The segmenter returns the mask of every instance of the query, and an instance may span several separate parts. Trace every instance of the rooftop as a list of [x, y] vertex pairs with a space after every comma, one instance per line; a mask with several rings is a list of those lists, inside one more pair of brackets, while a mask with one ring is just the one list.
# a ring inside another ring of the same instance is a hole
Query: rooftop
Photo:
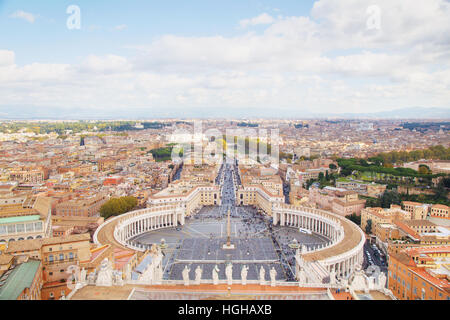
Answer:
[[0, 224], [8, 224], [24, 222], [38, 221], [41, 219], [40, 215], [31, 215], [27, 216], [22, 216], [14, 217], [0, 218]]
[[28, 260], [28, 262], [23, 263], [17, 266], [8, 272], [6, 272], [0, 280], [0, 300], [16, 300], [25, 288], [29, 288], [31, 285], [40, 265], [40, 261], [36, 260]]

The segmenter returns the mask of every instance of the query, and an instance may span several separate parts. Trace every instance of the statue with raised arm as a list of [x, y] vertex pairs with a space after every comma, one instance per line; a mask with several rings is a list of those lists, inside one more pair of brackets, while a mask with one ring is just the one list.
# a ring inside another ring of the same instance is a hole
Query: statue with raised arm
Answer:
[[225, 272], [227, 280], [228, 285], [232, 285], [232, 264], [230, 263], [226, 266], [225, 271]]
[[245, 264], [242, 268], [241, 273], [242, 285], [246, 285], [247, 281], [248, 268]]
[[277, 272], [273, 266], [270, 271], [271, 285], [273, 288], [276, 284], [276, 278]]
[[202, 273], [203, 271], [201, 267], [199, 266], [198, 265], [195, 271], [195, 281], [196, 285], [200, 285], [201, 281]]
[[186, 265], [182, 272], [182, 275], [184, 283], [185, 286], [189, 286], [189, 274], [190, 270], [187, 265]]
[[217, 274], [221, 271], [220, 270], [216, 264], [212, 272], [213, 284], [216, 285], [217, 285], [219, 280], [219, 275]]

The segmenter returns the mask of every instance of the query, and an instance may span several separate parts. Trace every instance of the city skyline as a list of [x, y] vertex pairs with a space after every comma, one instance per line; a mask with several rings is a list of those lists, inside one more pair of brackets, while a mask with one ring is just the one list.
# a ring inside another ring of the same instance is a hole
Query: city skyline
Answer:
[[[196, 0], [187, 5], [179, 1], [168, 4], [156, 2], [132, 1], [62, 2], [57, 4], [46, 1], [35, 3], [24, 1], [0, 1], [0, 95], [0, 119], [38, 119], [191, 118], [260, 118], [271, 117], [278, 118], [355, 117], [351, 114], [369, 115], [393, 112], [417, 107], [438, 109], [439, 114], [428, 118], [447, 118], [450, 107], [449, 20], [450, 6], [447, 0], [434, 0], [412, 6], [402, 1], [319, 1], [252, 1], [244, 3], [233, 1], [222, 4]], [[67, 11], [70, 5], [77, 5], [80, 10], [80, 29], [69, 29], [66, 22], [74, 14]], [[419, 110], [411, 119], [422, 116]]]

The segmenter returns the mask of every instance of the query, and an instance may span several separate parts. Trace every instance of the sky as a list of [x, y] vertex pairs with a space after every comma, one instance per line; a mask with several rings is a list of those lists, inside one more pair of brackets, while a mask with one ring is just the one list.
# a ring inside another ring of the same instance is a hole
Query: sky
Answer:
[[[62, 1], [0, 0], [0, 117], [137, 117], [230, 116], [237, 115], [286, 116], [316, 113], [322, 114], [379, 112], [411, 107], [450, 108], [450, 0], [409, 1], [405, 0], [311, 0], [243, 1], [179, 0], [157, 1], [130, 0]], [[67, 9], [74, 5], [80, 10], [79, 18]], [[69, 28], [74, 23], [80, 21], [79, 28]]]

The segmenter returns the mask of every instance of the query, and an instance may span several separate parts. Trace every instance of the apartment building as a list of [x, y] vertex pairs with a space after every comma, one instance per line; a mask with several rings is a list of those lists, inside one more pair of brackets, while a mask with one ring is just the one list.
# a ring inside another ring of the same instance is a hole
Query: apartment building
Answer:
[[367, 183], [362, 181], [354, 180], [350, 180], [345, 178], [341, 178], [336, 181], [336, 188], [342, 188], [348, 190], [357, 192], [358, 194], [367, 196], [372, 197], [379, 197], [383, 194], [386, 189], [386, 185], [382, 185], [373, 183]]
[[73, 235], [66, 237], [50, 238], [42, 240], [41, 257], [43, 265], [43, 273], [44, 285], [42, 289], [42, 300], [48, 300], [59, 299], [67, 294], [71, 291], [67, 286], [66, 281], [70, 275], [70, 266], [82, 264], [90, 261], [91, 257], [90, 244], [90, 234], [82, 234], [78, 235]]
[[45, 167], [20, 167], [16, 168], [12, 168], [9, 173], [9, 181], [16, 181], [22, 183], [41, 183], [49, 177], [49, 169]]
[[7, 243], [11, 241], [16, 241], [28, 239], [36, 239], [50, 237], [52, 233], [51, 214], [51, 199], [47, 197], [38, 197], [29, 198], [27, 202], [23, 202], [22, 204], [0, 205], [0, 243]]
[[[406, 220], [410, 220], [410, 213], [401, 209], [399, 206], [391, 205], [390, 209], [376, 208], [366, 208], [361, 211], [361, 229], [365, 231], [370, 219], [371, 223], [372, 233], [376, 235], [377, 233], [382, 232], [378, 230], [382, 224], [392, 224], [396, 220], [402, 221]], [[384, 225], [383, 228], [387, 228]]]
[[181, 180], [177, 180], [171, 184], [165, 189], [148, 197], [147, 206], [157, 206], [176, 205], [186, 207], [186, 216], [189, 216], [198, 210], [203, 206], [220, 205], [221, 201], [220, 186], [213, 184], [191, 184]]
[[411, 214], [411, 219], [418, 220], [426, 219], [429, 211], [429, 205], [416, 202], [408, 201], [403, 201], [402, 204], [403, 209]]
[[92, 193], [94, 194], [82, 195], [75, 198], [59, 203], [55, 206], [54, 214], [58, 216], [64, 216], [87, 217], [92, 217], [97, 215], [101, 207], [108, 199], [106, 195], [102, 193]]
[[355, 214], [360, 215], [362, 210], [365, 206], [366, 200], [360, 200], [357, 192], [353, 191], [349, 191], [345, 189], [341, 188], [336, 188], [327, 186], [322, 189], [312, 186], [309, 190], [309, 202], [315, 204], [317, 208], [325, 209], [326, 210], [330, 210], [335, 213], [344, 216]]
[[450, 219], [449, 212], [449, 207], [445, 205], [439, 204], [435, 204], [431, 206], [431, 208], [430, 212], [432, 217], [448, 219]]
[[450, 300], [450, 274], [449, 270], [450, 264], [450, 246], [445, 246], [423, 247], [409, 248], [397, 253], [391, 253], [389, 256], [388, 287], [397, 298], [401, 300]]
[[[24, 261], [18, 262], [14, 265], [10, 264], [7, 270], [2, 275], [0, 272], [0, 300], [41, 300], [41, 289], [43, 284], [42, 273], [42, 265], [41, 261], [33, 259], [27, 259]], [[0, 255], [0, 269], [2, 264], [2, 255]]]

